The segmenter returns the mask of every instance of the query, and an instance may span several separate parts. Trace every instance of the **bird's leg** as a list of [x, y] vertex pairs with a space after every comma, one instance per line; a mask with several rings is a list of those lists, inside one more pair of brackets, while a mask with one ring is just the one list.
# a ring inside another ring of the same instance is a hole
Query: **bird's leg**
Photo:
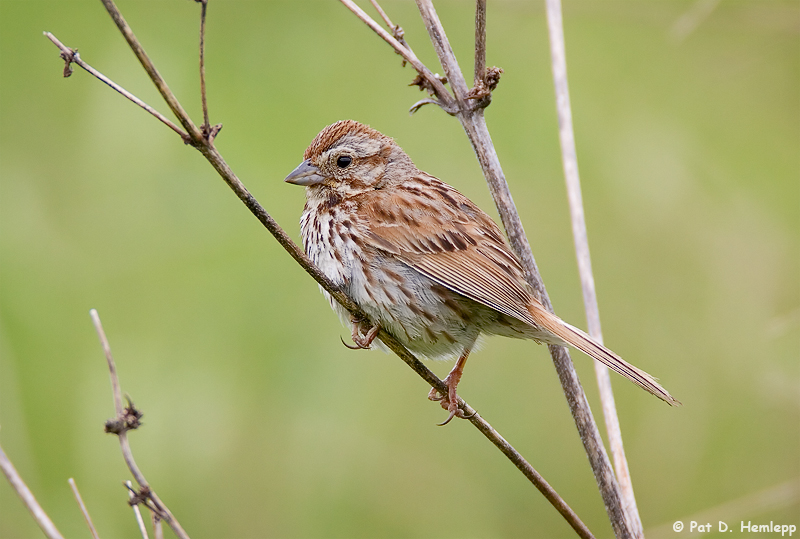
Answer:
[[442, 426], [445, 425], [451, 421], [453, 417], [458, 417], [464, 419], [471, 417], [465, 415], [463, 411], [459, 409], [457, 398], [457, 386], [462, 376], [465, 365], [471, 349], [466, 349], [460, 356], [452, 370], [443, 381], [446, 385], [448, 389], [447, 395], [441, 395], [437, 389], [433, 388], [429, 393], [428, 398], [433, 401], [441, 401], [440, 403], [443, 408], [449, 411], [449, 417], [442, 423], [438, 425]]
[[[356, 346], [350, 346], [345, 343], [345, 346], [352, 349], [369, 349], [377, 334], [380, 328], [378, 325], [372, 325], [367, 321], [354, 317], [351, 318], [352, 328], [351, 337]], [[362, 331], [364, 331], [364, 337], [360, 336]]]

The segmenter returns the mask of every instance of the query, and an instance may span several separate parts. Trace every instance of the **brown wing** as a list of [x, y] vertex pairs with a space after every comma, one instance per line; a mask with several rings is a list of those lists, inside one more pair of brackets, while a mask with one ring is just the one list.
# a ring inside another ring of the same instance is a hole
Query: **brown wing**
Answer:
[[531, 299], [519, 262], [510, 250], [496, 224], [481, 210], [467, 198], [451, 187], [432, 177], [425, 175], [388, 190], [372, 191], [360, 205], [359, 214], [366, 222], [366, 241], [373, 247], [392, 254], [404, 263], [447, 288], [489, 307], [533, 326], [537, 326], [528, 309]]
[[[449, 289], [530, 325], [550, 332], [629, 379], [644, 389], [672, 405], [681, 404], [648, 374], [630, 364], [580, 330], [564, 322], [555, 315], [548, 312], [531, 296], [518, 261], [511, 252], [495, 223], [468, 199], [452, 188], [432, 177], [423, 176], [388, 193], [383, 190], [373, 191], [359, 208], [359, 217], [364, 220], [367, 244], [391, 254], [409, 266]], [[539, 324], [532, 316], [536, 314]]]

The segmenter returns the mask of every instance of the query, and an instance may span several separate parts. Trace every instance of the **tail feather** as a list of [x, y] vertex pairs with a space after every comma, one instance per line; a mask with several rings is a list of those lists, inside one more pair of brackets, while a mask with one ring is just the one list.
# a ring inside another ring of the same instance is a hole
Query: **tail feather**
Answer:
[[610, 350], [597, 342], [583, 331], [568, 324], [553, 314], [539, 307], [532, 315], [541, 327], [554, 334], [570, 345], [578, 349], [662, 400], [673, 406], [677, 406], [681, 404], [650, 375], [627, 362]]

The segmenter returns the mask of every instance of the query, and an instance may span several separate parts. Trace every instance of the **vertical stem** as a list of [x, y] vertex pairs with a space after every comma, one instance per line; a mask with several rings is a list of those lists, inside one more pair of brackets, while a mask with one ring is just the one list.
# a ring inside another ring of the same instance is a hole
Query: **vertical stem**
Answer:
[[[559, 127], [559, 133], [565, 179], [568, 195], [574, 241], [589, 333], [597, 342], [603, 342], [597, 298], [591, 263], [579, 175], [568, 85], [564, 35], [560, 0], [546, 0], [548, 24]], [[595, 361], [595, 369], [608, 436], [629, 528], [635, 537], [643, 538], [643, 527], [638, 513], [629, 470], [625, 456], [620, 426], [607, 367]]]
[[486, 76], [486, 0], [476, 0], [475, 33], [475, 55], [474, 78], [474, 87], [480, 87], [483, 83]]
[[205, 29], [208, 0], [200, 0], [201, 8], [201, 20], [199, 46], [200, 76], [201, 95], [202, 109], [204, 118], [203, 131], [208, 137], [211, 129], [209, 118], [207, 101], [206, 88], [205, 65], [204, 60], [205, 38]]

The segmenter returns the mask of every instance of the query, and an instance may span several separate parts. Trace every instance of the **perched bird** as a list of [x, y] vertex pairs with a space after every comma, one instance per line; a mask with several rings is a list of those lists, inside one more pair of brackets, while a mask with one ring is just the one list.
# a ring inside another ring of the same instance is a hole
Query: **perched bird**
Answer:
[[457, 405], [456, 390], [469, 354], [481, 334], [531, 339], [543, 344], [572, 345], [671, 405], [680, 404], [648, 374], [630, 364], [580, 330], [547, 311], [535, 297], [524, 278], [520, 262], [491, 218], [455, 188], [420, 170], [392, 139], [356, 121], [343, 120], [324, 128], [305, 151], [304, 160], [284, 181], [306, 187], [306, 201], [300, 224], [304, 248], [310, 259], [368, 315], [369, 320], [352, 320], [348, 312], [323, 291], [344, 323], [352, 325], [352, 339], [359, 349], [370, 347], [380, 326], [414, 353], [429, 359], [459, 358], [446, 380], [448, 395], [431, 390], [429, 398], [440, 401], [450, 414], [445, 424], [456, 415], [464, 417]]

